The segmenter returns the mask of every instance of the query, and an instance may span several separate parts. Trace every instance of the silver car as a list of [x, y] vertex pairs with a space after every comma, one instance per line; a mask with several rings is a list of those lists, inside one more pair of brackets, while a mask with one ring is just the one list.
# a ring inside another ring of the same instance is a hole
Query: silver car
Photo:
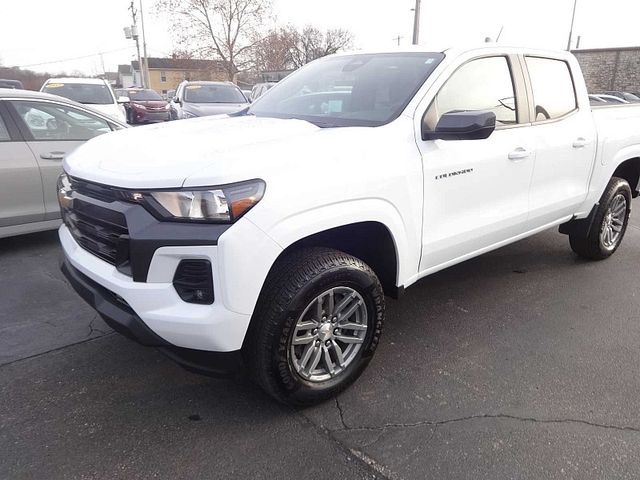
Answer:
[[239, 88], [234, 84], [230, 82], [196, 81], [184, 81], [178, 87], [175, 95], [170, 102], [170, 120], [176, 120], [213, 115], [234, 113], [249, 106], [249, 102]]
[[56, 187], [57, 179], [62, 170], [62, 159], [79, 145], [96, 136], [126, 127], [126, 125], [75, 102], [50, 94], [22, 90], [0, 89], [0, 238], [56, 228], [61, 224]]

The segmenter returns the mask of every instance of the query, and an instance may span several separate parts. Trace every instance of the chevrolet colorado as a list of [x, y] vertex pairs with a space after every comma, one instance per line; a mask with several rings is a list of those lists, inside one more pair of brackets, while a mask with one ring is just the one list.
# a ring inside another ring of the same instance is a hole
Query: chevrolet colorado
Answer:
[[61, 268], [72, 285], [114, 329], [146, 345], [155, 346], [188, 369], [219, 375], [243, 367], [272, 397], [291, 404], [311, 404], [331, 397], [355, 380], [370, 361], [381, 338], [386, 296], [396, 297], [417, 280], [449, 266], [555, 226], [568, 235], [571, 247], [581, 257], [600, 260], [613, 254], [622, 242], [640, 175], [640, 110], [632, 106], [591, 108], [579, 65], [570, 53], [494, 46], [433, 52], [420, 49], [334, 55], [316, 61], [295, 72], [240, 113], [124, 130], [93, 139], [66, 158], [58, 190], [64, 225], [59, 229], [64, 256]]

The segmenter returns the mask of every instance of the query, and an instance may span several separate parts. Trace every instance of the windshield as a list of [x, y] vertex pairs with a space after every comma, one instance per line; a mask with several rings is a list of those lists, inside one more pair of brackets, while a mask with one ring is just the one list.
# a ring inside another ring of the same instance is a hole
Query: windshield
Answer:
[[132, 100], [137, 101], [162, 101], [163, 99], [156, 91], [148, 89], [144, 90], [124, 90], [123, 95], [128, 97]]
[[309, 121], [323, 127], [340, 126], [377, 126], [385, 124], [398, 117], [420, 87], [444, 57], [441, 53], [392, 53], [370, 55], [366, 54], [331, 57], [314, 62], [288, 77], [262, 97], [247, 112], [259, 116], [282, 118], [295, 118]]
[[246, 99], [238, 88], [232, 85], [196, 84], [190, 84], [185, 87], [185, 101], [191, 103], [246, 103]]
[[60, 83], [53, 82], [48, 84], [43, 88], [43, 92], [58, 95], [85, 104], [113, 104], [114, 100], [110, 90], [106, 85], [102, 84]]

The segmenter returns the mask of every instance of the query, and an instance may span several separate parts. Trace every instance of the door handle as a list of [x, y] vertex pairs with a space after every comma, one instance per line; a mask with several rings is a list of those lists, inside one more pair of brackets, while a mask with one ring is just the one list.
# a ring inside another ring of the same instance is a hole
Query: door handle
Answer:
[[508, 158], [511, 160], [523, 160], [531, 156], [532, 152], [522, 147], [519, 147], [514, 150], [508, 154]]
[[591, 143], [589, 141], [582, 137], [579, 137], [573, 142], [572, 147], [577, 149], [578, 148], [583, 148]]
[[55, 151], [51, 152], [39, 154], [41, 158], [47, 160], [63, 160], [65, 155], [65, 152]]

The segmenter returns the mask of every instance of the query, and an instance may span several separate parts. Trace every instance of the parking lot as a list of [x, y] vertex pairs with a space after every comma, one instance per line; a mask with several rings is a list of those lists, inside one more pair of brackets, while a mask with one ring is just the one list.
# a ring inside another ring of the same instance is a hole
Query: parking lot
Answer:
[[58, 270], [59, 249], [55, 231], [0, 240], [0, 478], [508, 478], [637, 478], [640, 474], [640, 351], [639, 291], [640, 225], [637, 214], [618, 253], [605, 262], [593, 263], [580, 260], [572, 254], [566, 238], [551, 230], [429, 277], [407, 291], [401, 302], [389, 300], [385, 335], [373, 363], [356, 384], [333, 401], [298, 412], [279, 405], [246, 381], [209, 379], [186, 372], [152, 349], [144, 348], [110, 331], [67, 285]]

